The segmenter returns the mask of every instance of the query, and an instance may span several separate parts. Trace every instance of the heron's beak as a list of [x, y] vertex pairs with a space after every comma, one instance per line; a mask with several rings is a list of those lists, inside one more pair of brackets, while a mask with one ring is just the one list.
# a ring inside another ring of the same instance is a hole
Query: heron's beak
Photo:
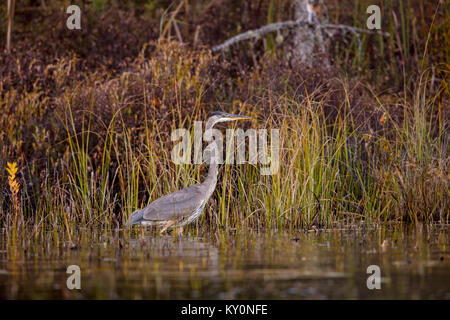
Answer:
[[227, 120], [231, 121], [234, 120], [247, 120], [252, 118], [244, 115], [242, 115], [226, 114], [225, 116]]

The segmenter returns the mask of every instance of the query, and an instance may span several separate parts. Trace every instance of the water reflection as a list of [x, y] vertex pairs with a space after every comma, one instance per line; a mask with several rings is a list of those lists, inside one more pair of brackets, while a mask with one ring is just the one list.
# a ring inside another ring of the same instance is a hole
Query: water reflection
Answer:
[[[3, 234], [1, 238], [0, 255], [0, 298], [5, 299], [25, 298], [38, 299], [218, 299], [416, 299], [450, 298], [450, 261], [449, 240], [447, 234], [448, 226], [408, 230], [398, 227], [379, 229], [361, 228], [354, 230], [345, 229], [314, 232], [276, 233], [263, 233], [245, 232], [233, 234], [225, 233], [195, 237], [154, 236], [150, 231], [140, 231], [133, 233], [122, 231], [100, 234], [80, 232], [78, 250], [72, 250], [66, 243], [39, 242], [28, 244], [26, 248], [12, 248]], [[81, 267], [81, 290], [69, 290], [66, 286], [66, 267], [73, 264]], [[369, 290], [366, 285], [368, 275], [366, 271], [369, 265], [379, 265], [381, 270], [381, 290]]]

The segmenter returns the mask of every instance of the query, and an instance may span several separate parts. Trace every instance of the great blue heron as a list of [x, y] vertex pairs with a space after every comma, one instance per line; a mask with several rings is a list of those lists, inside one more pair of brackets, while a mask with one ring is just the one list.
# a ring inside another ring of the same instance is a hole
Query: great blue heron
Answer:
[[[204, 182], [183, 189], [157, 199], [143, 209], [134, 211], [126, 224], [130, 226], [139, 224], [144, 225], [162, 225], [161, 235], [169, 228], [177, 227], [178, 234], [181, 234], [185, 225], [194, 221], [201, 215], [206, 204], [216, 187], [218, 172], [218, 158], [216, 152], [218, 152], [217, 143], [214, 141], [208, 145], [210, 154], [210, 161], [208, 174]], [[205, 129], [206, 131], [213, 128], [216, 123], [230, 121], [246, 119], [250, 119], [250, 117], [241, 115], [237, 115], [216, 111], [208, 118]]]

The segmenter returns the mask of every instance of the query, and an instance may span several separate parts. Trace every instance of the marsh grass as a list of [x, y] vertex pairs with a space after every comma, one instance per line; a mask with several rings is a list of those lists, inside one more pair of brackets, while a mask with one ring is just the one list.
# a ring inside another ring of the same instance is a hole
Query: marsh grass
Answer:
[[[348, 97], [344, 98], [336, 117], [330, 121], [324, 111], [325, 99], [320, 89], [299, 99], [286, 95], [269, 94], [254, 105], [245, 104], [245, 112], [253, 117], [249, 128], [276, 128], [280, 130], [280, 169], [274, 176], [261, 176], [260, 165], [225, 165], [221, 167], [217, 190], [198, 224], [191, 227], [191, 232], [253, 228], [258, 230], [330, 228], [340, 222], [354, 223], [360, 221], [382, 223], [390, 221], [435, 222], [448, 223], [448, 144], [445, 119], [441, 117], [427, 119], [426, 114], [443, 114], [429, 109], [443, 107], [426, 96], [426, 83], [420, 84], [410, 107], [405, 110], [402, 122], [396, 123], [391, 120], [388, 113], [383, 113], [385, 125], [392, 124], [391, 129], [371, 135], [358, 129], [365, 124], [356, 125], [347, 105]], [[179, 116], [176, 108], [169, 109], [172, 119], [169, 126], [162, 129], [161, 124], [150, 120], [156, 117], [146, 108], [139, 115], [142, 120], [142, 127], [129, 127], [124, 117], [134, 105], [130, 104], [114, 111], [109, 123], [97, 126], [96, 101], [79, 115], [74, 117], [73, 97], [69, 97], [62, 112], [66, 138], [63, 142], [66, 148], [59, 173], [54, 177], [47, 177], [42, 183], [42, 197], [37, 201], [35, 211], [28, 213], [26, 221], [35, 233], [51, 230], [61, 238], [68, 237], [80, 228], [108, 230], [121, 227], [131, 212], [148, 204], [158, 197], [201, 181], [207, 165], [178, 165], [172, 163], [170, 154], [174, 143], [169, 140], [169, 132], [180, 127], [192, 128], [193, 120], [206, 119], [207, 113], [200, 109], [195, 114]], [[117, 91], [126, 92], [132, 87], [115, 86], [109, 97], [121, 99]], [[261, 104], [270, 106], [263, 114], [259, 112]], [[13, 193], [13, 212], [16, 212]], [[181, 90], [191, 87], [191, 82]], [[176, 82], [180, 79], [169, 79]]]
[[[411, 41], [418, 45], [418, 31], [412, 31], [411, 12], [402, 9], [401, 26], [389, 17], [384, 23], [392, 26], [390, 39], [375, 42], [381, 63], [372, 69], [374, 55], [355, 56], [369, 51], [369, 40], [364, 37], [361, 53], [354, 42], [335, 56], [336, 64], [360, 76], [344, 75], [338, 70], [302, 69], [298, 72], [277, 62], [283, 58], [275, 47], [262, 54], [257, 67], [246, 68], [221, 56], [213, 56], [207, 49], [194, 49], [174, 41], [161, 39], [147, 43], [136, 58], [121, 73], [98, 70], [80, 72], [78, 57], [60, 59], [46, 67], [43, 78], [27, 89], [12, 88], [10, 77], [0, 87], [0, 105], [3, 113], [0, 117], [0, 167], [16, 160], [21, 169], [14, 178], [23, 187], [15, 193], [7, 189], [8, 183], [2, 169], [0, 175], [5, 190], [0, 194], [0, 222], [5, 233], [26, 235], [21, 241], [42, 240], [50, 234], [54, 242], [76, 243], [79, 231], [96, 232], [120, 229], [133, 211], [147, 205], [160, 196], [202, 181], [207, 165], [175, 165], [171, 160], [172, 143], [170, 133], [177, 128], [193, 129], [194, 120], [207, 120], [208, 113], [218, 109], [250, 115], [253, 120], [242, 128], [280, 129], [280, 166], [277, 174], [268, 177], [260, 174], [260, 165], [221, 165], [217, 188], [200, 221], [187, 229], [194, 235], [244, 230], [301, 230], [333, 227], [340, 223], [352, 224], [362, 221], [375, 224], [395, 222], [449, 224], [449, 182], [448, 87], [445, 80], [449, 68], [427, 67], [429, 53], [410, 55]], [[403, 88], [397, 92], [373, 89], [380, 82]], [[361, 70], [375, 70], [371, 76], [357, 71]], [[16, 223], [10, 223], [12, 216], [20, 216]], [[267, 19], [279, 14], [273, 11]], [[411, 66], [419, 62], [417, 71]], [[399, 74], [398, 65], [405, 71]]]

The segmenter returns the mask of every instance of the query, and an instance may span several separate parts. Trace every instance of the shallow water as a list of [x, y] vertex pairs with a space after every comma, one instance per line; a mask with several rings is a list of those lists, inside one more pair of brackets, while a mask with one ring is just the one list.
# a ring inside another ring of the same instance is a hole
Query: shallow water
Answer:
[[[166, 299], [438, 299], [450, 299], [450, 241], [447, 234], [449, 228], [440, 226], [406, 230], [402, 228], [329, 230], [316, 232], [278, 233], [246, 233], [175, 237], [169, 236], [155, 237], [153, 232], [142, 230], [131, 234], [123, 231], [96, 235], [86, 232], [79, 235], [77, 249], [73, 250], [65, 243], [35, 243], [28, 246], [25, 250], [11, 247], [3, 233], [0, 239], [0, 299]], [[69, 290], [66, 284], [67, 276], [66, 270], [69, 265], [79, 265], [81, 272], [81, 290]], [[367, 286], [367, 268], [371, 265], [379, 265], [381, 273], [381, 289], [369, 290]]]

